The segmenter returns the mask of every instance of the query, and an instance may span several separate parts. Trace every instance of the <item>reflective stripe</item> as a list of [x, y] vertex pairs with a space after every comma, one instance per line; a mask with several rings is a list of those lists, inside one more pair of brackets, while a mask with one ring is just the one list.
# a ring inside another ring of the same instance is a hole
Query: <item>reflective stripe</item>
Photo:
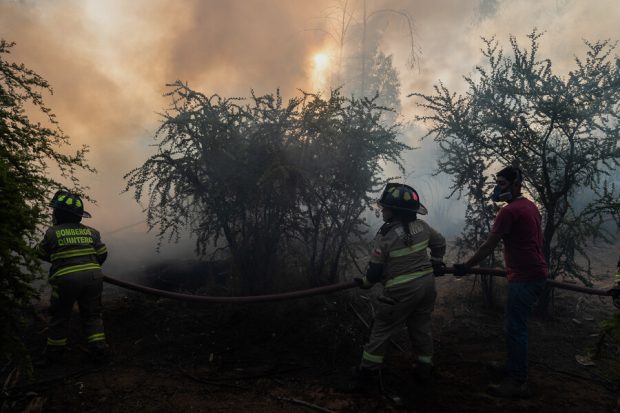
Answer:
[[390, 287], [396, 285], [412, 281], [423, 276], [430, 275], [433, 271], [432, 267], [421, 271], [408, 274], [401, 275], [387, 281], [385, 285], [386, 287]]
[[378, 364], [380, 364], [383, 362], [384, 356], [379, 355], [375, 355], [368, 353], [365, 350], [363, 353], [363, 359], [370, 362]]
[[56, 253], [50, 255], [50, 260], [53, 261], [60, 259], [68, 258], [87, 255], [91, 255], [95, 254], [95, 249], [91, 247], [85, 248], [69, 250]]
[[428, 247], [428, 239], [426, 240], [421, 242], [407, 247], [405, 248], [392, 251], [390, 251], [389, 256], [392, 257], [400, 257], [424, 250]]
[[57, 339], [53, 339], [48, 337], [47, 340], [47, 345], [50, 346], [65, 346], [67, 343], [67, 338]]
[[99, 264], [91, 263], [76, 265], [63, 268], [59, 270], [50, 276], [49, 279], [51, 279], [68, 274], [76, 272], [83, 271], [101, 269], [101, 267]]
[[90, 342], [101, 341], [105, 340], [105, 333], [96, 333], [87, 337], [87, 340], [90, 344]]
[[620, 283], [620, 273], [619, 273], [615, 275], [615, 278], [616, 282]]
[[420, 363], [432, 364], [432, 356], [418, 356], [418, 361], [422, 362]]
[[96, 250], [96, 254], [99, 255], [103, 254], [107, 252], [107, 248], [105, 245], [101, 247]]

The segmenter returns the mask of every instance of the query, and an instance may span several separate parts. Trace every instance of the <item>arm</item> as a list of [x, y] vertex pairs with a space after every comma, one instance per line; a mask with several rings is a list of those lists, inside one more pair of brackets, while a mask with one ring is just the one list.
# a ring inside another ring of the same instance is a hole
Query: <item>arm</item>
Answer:
[[379, 282], [383, 273], [384, 264], [380, 263], [369, 262], [367, 270], [364, 279], [373, 284]]
[[98, 231], [92, 230], [93, 234], [94, 246], [97, 260], [101, 266], [107, 258], [107, 248], [105, 244], [101, 240], [100, 235]]
[[479, 248], [469, 260], [465, 262], [465, 266], [469, 268], [473, 267], [475, 265], [481, 261], [486, 257], [491, 254], [501, 239], [501, 234], [495, 233], [491, 233], [486, 240]]
[[384, 270], [384, 264], [387, 259], [387, 249], [384, 245], [383, 235], [379, 233], [375, 238], [373, 245], [373, 250], [370, 256], [368, 265], [365, 276], [357, 281], [360, 283], [360, 287], [365, 289], [370, 288], [376, 283], [380, 281]]
[[36, 247], [36, 253], [39, 259], [40, 259], [47, 262], [51, 262], [50, 251], [50, 242], [48, 233], [47, 231], [43, 239]]
[[446, 251], [446, 243], [445, 239], [441, 234], [431, 227], [429, 225], [429, 246], [431, 254], [430, 258], [431, 262], [442, 262]]

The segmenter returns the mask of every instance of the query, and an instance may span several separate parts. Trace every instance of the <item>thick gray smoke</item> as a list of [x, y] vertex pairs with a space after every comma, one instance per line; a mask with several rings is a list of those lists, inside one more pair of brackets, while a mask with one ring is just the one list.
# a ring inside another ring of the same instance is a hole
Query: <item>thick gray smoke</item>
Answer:
[[[328, 87], [338, 79], [327, 75], [335, 64], [339, 43], [333, 35], [334, 21], [346, 3], [342, 1], [217, 0], [172, 2], [162, 0], [104, 1], [59, 0], [54, 2], [0, 0], [0, 37], [17, 42], [11, 57], [47, 78], [55, 92], [48, 100], [62, 127], [76, 145], [85, 143], [91, 146], [90, 161], [100, 173], [82, 178], [99, 204], [89, 206], [94, 218], [89, 222], [101, 230], [110, 245], [110, 267], [119, 271], [149, 261], [154, 254], [155, 235], [146, 233], [144, 224], [121, 230], [145, 218], [140, 208], [128, 194], [122, 194], [124, 173], [141, 164], [153, 150], [149, 145], [168, 101], [163, 96], [165, 84], [180, 78], [196, 89], [225, 96], [248, 96], [252, 88], [260, 95], [281, 88], [283, 96], [294, 96], [298, 89], [311, 90]], [[517, 2], [504, 0], [410, 2], [403, 0], [366, 0], [370, 42], [391, 57], [400, 77], [400, 100], [404, 121], [410, 121], [417, 110], [413, 100], [403, 97], [412, 92], [430, 92], [439, 79], [453, 91], [464, 88], [462, 75], [470, 73], [480, 60], [480, 36], [496, 36], [506, 47], [509, 33], [521, 38], [535, 27], [546, 32], [541, 53], [552, 58], [556, 69], [563, 70], [572, 64], [573, 56], [583, 51], [582, 39], [620, 39], [620, 8], [616, 0], [585, 1], [569, 0], [526, 0]], [[430, 176], [438, 149], [429, 141], [421, 143], [421, 149], [406, 154], [407, 180], [418, 188], [431, 213], [427, 220], [450, 235], [458, 232], [463, 209], [458, 203], [442, 200], [449, 193], [449, 180]], [[348, 71], [353, 69], [364, 0], [347, 1], [352, 26], [344, 42]], [[412, 17], [419, 65], [411, 69], [409, 63], [411, 46], [407, 25], [399, 15], [385, 10], [405, 12]], [[403, 138], [415, 147], [424, 133], [422, 125], [408, 125]], [[176, 247], [164, 246], [163, 253], [173, 255], [191, 253], [191, 240]], [[315, 59], [322, 53], [328, 60]]]

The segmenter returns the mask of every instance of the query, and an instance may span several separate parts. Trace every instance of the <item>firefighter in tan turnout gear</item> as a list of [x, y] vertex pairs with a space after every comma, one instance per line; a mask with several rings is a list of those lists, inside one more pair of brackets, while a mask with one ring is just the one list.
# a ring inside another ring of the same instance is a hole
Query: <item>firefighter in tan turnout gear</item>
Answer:
[[366, 276], [358, 281], [362, 288], [368, 288], [380, 281], [384, 287], [383, 294], [380, 298], [369, 341], [365, 346], [360, 365], [354, 369], [355, 383], [357, 391], [378, 385], [378, 376], [391, 335], [406, 324], [416, 358], [413, 367], [414, 378], [420, 381], [430, 381], [433, 364], [433, 343], [431, 325], [431, 317], [436, 297], [434, 273], [440, 274], [446, 249], [445, 238], [416, 215], [425, 215], [428, 211], [420, 202], [418, 194], [412, 187], [397, 183], [388, 183], [378, 203], [382, 210], [384, 223], [375, 238]]
[[52, 288], [50, 307], [51, 319], [49, 325], [45, 357], [41, 364], [48, 364], [60, 361], [67, 344], [70, 318], [74, 304], [77, 301], [86, 338], [92, 357], [97, 361], [105, 361], [109, 354], [109, 347], [106, 341], [101, 314], [102, 304], [103, 273], [101, 267], [107, 256], [107, 248], [102, 242], [98, 231], [80, 223], [83, 218], [91, 218], [90, 214], [84, 210], [83, 203], [79, 196], [65, 191], [58, 191], [54, 196], [51, 203], [53, 210], [53, 226], [46, 231], [43, 241], [37, 246], [40, 258], [51, 263], [49, 282]]

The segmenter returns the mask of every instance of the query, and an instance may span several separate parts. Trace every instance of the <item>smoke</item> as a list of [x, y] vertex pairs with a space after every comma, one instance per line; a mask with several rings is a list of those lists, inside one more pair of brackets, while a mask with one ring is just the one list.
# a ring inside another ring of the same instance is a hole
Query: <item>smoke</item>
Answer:
[[[325, 49], [333, 54], [339, 45], [326, 33], [342, 2], [323, 0], [314, 2], [269, 0], [192, 1], [172, 2], [162, 0], [110, 1], [87, 0], [23, 1], [0, 0], [0, 37], [17, 42], [11, 57], [13, 61], [23, 63], [47, 79], [54, 88], [54, 94], [45, 101], [55, 112], [62, 127], [75, 145], [88, 144], [91, 148], [90, 161], [99, 174], [81, 177], [98, 203], [88, 206], [94, 217], [89, 223], [106, 234], [143, 220], [144, 215], [129, 193], [121, 193], [125, 185], [122, 175], [143, 162], [154, 150], [149, 145], [160, 121], [159, 114], [168, 106], [165, 84], [179, 79], [208, 94], [217, 93], [223, 96], [248, 96], [252, 88], [257, 94], [272, 93], [279, 87], [285, 97], [297, 94], [297, 89], [313, 90], [312, 55]], [[620, 39], [620, 8], [615, 0], [591, 2], [572, 0], [527, 0], [516, 2], [503, 0], [413, 2], [402, 0], [366, 0], [367, 12], [382, 19], [374, 39], [386, 54], [392, 54], [401, 82], [401, 100], [404, 119], [409, 121], [419, 110], [412, 99], [403, 97], [414, 91], [428, 93], [440, 79], [451, 91], [465, 88], [462, 76], [472, 73], [475, 65], [481, 61], [480, 36], [495, 36], [508, 49], [508, 35], [513, 34], [525, 43], [525, 35], [535, 27], [546, 32], [540, 52], [553, 60], [555, 68], [566, 71], [583, 49], [581, 40]], [[427, 221], [439, 225], [461, 214], [459, 207], [445, 206], [443, 198], [449, 193], [449, 182], [445, 177], [435, 181], [431, 175], [438, 150], [430, 141], [419, 143], [425, 129], [420, 125], [409, 125], [404, 137], [412, 146], [422, 145], [421, 149], [406, 154], [407, 181], [418, 187], [431, 212]], [[137, 262], [154, 253], [155, 234], [146, 234], [143, 224], [109, 235], [111, 265], [128, 257]], [[416, 46], [421, 52], [420, 65], [412, 69], [408, 65], [410, 42], [405, 21], [396, 14], [379, 12], [388, 9], [407, 12], [413, 18]], [[353, 24], [360, 24], [363, 0], [348, 2]], [[190, 241], [177, 248], [164, 246], [172, 255], [192, 249]], [[446, 225], [454, 229], [459, 219]]]

